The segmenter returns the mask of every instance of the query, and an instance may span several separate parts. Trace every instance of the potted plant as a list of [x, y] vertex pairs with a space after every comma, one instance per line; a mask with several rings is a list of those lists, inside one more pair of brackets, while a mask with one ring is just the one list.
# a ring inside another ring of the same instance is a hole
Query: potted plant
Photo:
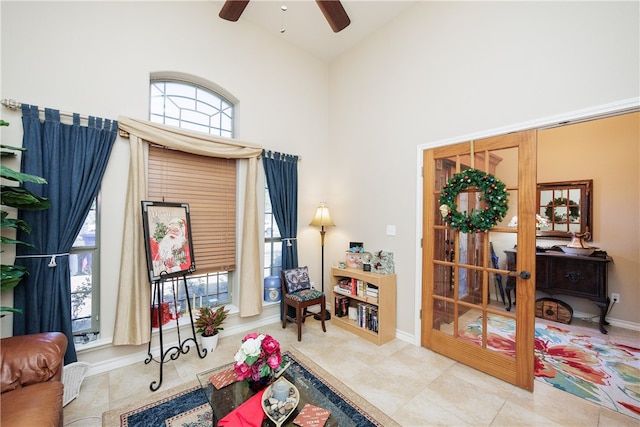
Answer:
[[[40, 177], [15, 171], [3, 164], [0, 168], [0, 174], [3, 180], [11, 181], [19, 185], [1, 185], [0, 197], [2, 206], [10, 207], [20, 210], [44, 210], [50, 207], [49, 199], [36, 196], [20, 185], [27, 182], [39, 184], [47, 184], [46, 180]], [[28, 273], [24, 267], [20, 266], [1, 264], [1, 291], [12, 289], [18, 285], [24, 276]], [[24, 221], [9, 217], [9, 212], [2, 208], [1, 213], [1, 223], [2, 229], [10, 229], [19, 230], [29, 233], [32, 228]], [[16, 157], [16, 152], [25, 152], [25, 148], [2, 145], [1, 156], [3, 160]], [[3, 236], [1, 238], [1, 244], [20, 244], [33, 247], [32, 244]], [[1, 306], [0, 313], [9, 312], [21, 312], [15, 308]], [[8, 122], [0, 120], [0, 126], [9, 126]]]
[[202, 340], [202, 346], [210, 352], [214, 351], [217, 345], [218, 339], [218, 332], [223, 330], [222, 324], [226, 319], [229, 310], [225, 310], [225, 306], [221, 306], [214, 310], [210, 307], [201, 307], [199, 315], [195, 321], [195, 327], [197, 328], [197, 332], [201, 334]]

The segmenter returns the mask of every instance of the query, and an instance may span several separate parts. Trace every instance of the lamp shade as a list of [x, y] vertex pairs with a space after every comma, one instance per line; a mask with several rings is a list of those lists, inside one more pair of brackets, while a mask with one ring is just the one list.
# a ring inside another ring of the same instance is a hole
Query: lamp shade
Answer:
[[330, 213], [328, 208], [323, 201], [317, 209], [315, 214], [310, 223], [311, 226], [317, 226], [321, 227], [330, 226], [335, 226], [331, 218]]

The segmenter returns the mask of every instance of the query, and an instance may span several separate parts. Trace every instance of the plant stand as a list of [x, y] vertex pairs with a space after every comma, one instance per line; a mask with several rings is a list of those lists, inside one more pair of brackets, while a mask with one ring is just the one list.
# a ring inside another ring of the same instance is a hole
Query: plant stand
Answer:
[[[174, 303], [174, 310], [178, 344], [170, 347], [165, 350], [163, 336], [162, 312], [161, 307], [163, 300], [163, 293], [165, 277], [153, 282], [153, 287], [152, 304], [155, 302], [158, 308], [157, 315], [159, 334], [158, 332], [160, 347], [160, 361], [159, 359], [160, 369], [159, 380], [150, 382], [150, 387], [151, 391], [157, 391], [161, 386], [163, 379], [163, 366], [168, 357], [171, 360], [175, 360], [182, 354], [187, 354], [191, 346], [187, 345], [191, 340], [195, 345], [199, 358], [204, 358], [208, 352], [205, 348], [201, 350], [196, 337], [196, 333], [191, 309], [191, 305], [187, 283], [185, 274], [182, 278], [184, 285], [187, 305], [191, 326], [192, 336], [182, 340], [180, 332], [179, 319], [177, 315], [177, 308]], [[148, 356], [144, 364], [149, 364], [154, 358], [151, 352], [151, 338], [148, 345]], [[153, 330], [153, 310], [151, 310], [151, 330]], [[175, 287], [172, 286], [174, 301], [175, 303]]]

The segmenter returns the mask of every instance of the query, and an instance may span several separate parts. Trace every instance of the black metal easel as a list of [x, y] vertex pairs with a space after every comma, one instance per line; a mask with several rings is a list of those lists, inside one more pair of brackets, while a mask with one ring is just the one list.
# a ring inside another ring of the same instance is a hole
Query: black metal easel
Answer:
[[[163, 366], [167, 356], [172, 360], [176, 360], [180, 355], [188, 353], [190, 347], [186, 345], [189, 341], [193, 341], [200, 358], [204, 358], [208, 350], [204, 348], [201, 350], [197, 341], [195, 328], [192, 314], [188, 288], [185, 274], [182, 277], [185, 288], [186, 301], [191, 325], [192, 337], [187, 338], [183, 341], [180, 334], [179, 317], [177, 314], [176, 296], [175, 287], [172, 286], [172, 290], [174, 299], [174, 310], [178, 340], [178, 344], [170, 347], [164, 351], [161, 303], [162, 305], [164, 283], [167, 278], [165, 274], [161, 274], [160, 279], [153, 282], [153, 288], [152, 305], [154, 301], [157, 305], [157, 309], [160, 349], [160, 372], [159, 381], [152, 381], [150, 384], [151, 391], [157, 391], [161, 386], [163, 379]], [[151, 353], [151, 338], [148, 347], [148, 356], [144, 364], [148, 364], [154, 359]], [[153, 331], [153, 310], [151, 310], [151, 331]]]

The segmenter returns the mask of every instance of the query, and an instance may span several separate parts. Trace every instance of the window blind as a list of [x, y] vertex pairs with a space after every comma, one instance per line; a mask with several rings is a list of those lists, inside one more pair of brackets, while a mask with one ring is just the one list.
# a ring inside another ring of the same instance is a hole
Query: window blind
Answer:
[[235, 270], [236, 226], [236, 160], [195, 155], [163, 147], [150, 145], [149, 150], [148, 179], [148, 200], [169, 202], [188, 203], [190, 208], [191, 232], [196, 266], [196, 274]]

